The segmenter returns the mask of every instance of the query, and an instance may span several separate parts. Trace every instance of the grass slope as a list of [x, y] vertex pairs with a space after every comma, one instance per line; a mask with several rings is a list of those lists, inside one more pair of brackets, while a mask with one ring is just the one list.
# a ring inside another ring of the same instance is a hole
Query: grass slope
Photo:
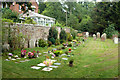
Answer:
[[[60, 59], [62, 58], [57, 58], [58, 62], [59, 62], [63, 63], [57, 68], [50, 72], [45, 72], [40, 70], [42, 69], [36, 70], [34, 70], [30, 68], [32, 65], [36, 65], [39, 63], [44, 61], [45, 59], [44, 55], [36, 59], [31, 59], [30, 61], [22, 63], [15, 63], [12, 61], [5, 61], [4, 59], [6, 58], [3, 58], [3, 62], [2, 65], [3, 65], [2, 70], [2, 77], [5, 78], [114, 78], [118, 77], [118, 45], [113, 43], [112, 40], [108, 39], [104, 42], [101, 42], [100, 39], [98, 39], [95, 41], [94, 42], [93, 38], [89, 38], [85, 43], [77, 47], [78, 48], [71, 53], [73, 53], [75, 54], [73, 58], [74, 58], [74, 65], [73, 67], [69, 67], [68, 65], [68, 61], [64, 61]], [[26, 49], [31, 51], [34, 50], [40, 50], [41, 52], [50, 50], [54, 47], [49, 47], [51, 48], [40, 48]], [[17, 53], [21, 52], [18, 50], [19, 51], [14, 51]], [[68, 50], [68, 49], [69, 48], [65, 49]]]

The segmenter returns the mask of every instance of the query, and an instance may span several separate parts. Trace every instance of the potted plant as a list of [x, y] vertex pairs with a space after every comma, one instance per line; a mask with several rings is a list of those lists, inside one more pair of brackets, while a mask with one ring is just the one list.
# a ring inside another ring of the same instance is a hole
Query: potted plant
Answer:
[[24, 57], [26, 54], [26, 50], [21, 50], [21, 57]]
[[72, 67], [73, 65], [73, 60], [72, 58], [69, 62], [69, 66]]
[[34, 54], [35, 53], [29, 52], [28, 51], [28, 55], [30, 59], [33, 58]]

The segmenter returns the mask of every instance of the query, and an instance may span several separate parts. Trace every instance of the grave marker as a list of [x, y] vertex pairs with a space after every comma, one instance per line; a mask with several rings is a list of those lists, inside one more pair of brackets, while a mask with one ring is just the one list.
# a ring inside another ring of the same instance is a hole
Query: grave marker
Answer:
[[96, 40], [96, 36], [97, 35], [93, 34], [93, 39]]
[[101, 33], [97, 32], [97, 38], [100, 38], [100, 34]]

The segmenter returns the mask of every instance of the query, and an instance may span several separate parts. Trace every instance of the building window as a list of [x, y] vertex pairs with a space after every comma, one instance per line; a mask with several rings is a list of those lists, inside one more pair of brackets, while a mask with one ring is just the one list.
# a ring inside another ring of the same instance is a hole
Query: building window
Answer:
[[21, 11], [21, 5], [19, 5], [19, 11]]

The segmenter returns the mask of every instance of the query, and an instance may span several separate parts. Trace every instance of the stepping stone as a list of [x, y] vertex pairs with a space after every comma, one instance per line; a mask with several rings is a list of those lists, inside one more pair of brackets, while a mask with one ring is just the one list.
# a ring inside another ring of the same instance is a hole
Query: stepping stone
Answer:
[[40, 69], [42, 67], [33, 66], [30, 68], [35, 69]]
[[59, 67], [57, 66], [52, 65], [49, 67], [55, 68]]
[[64, 60], [68, 60], [68, 58], [61, 58]]
[[67, 57], [70, 57], [70, 55], [67, 55]]
[[76, 49], [75, 47], [74, 49]]
[[63, 54], [60, 56], [65, 56], [67, 54]]
[[49, 53], [47, 52], [42, 52], [45, 53]]
[[41, 63], [36, 66], [47, 66], [45, 64]]
[[26, 59], [25, 61], [31, 61], [27, 59]]
[[11, 61], [9, 59], [5, 59], [5, 61]]
[[51, 60], [51, 62], [56, 62], [58, 60]]
[[18, 61], [21, 62], [26, 62], [24, 61]]
[[51, 71], [53, 69], [51, 68], [46, 67], [41, 70], [45, 71]]
[[37, 54], [39, 55], [43, 54], [41, 53]]
[[15, 59], [10, 59], [13, 60], [17, 60]]
[[20, 58], [15, 58], [18, 59], [22, 59]]
[[56, 65], [61, 65], [61, 63], [53, 63]]

